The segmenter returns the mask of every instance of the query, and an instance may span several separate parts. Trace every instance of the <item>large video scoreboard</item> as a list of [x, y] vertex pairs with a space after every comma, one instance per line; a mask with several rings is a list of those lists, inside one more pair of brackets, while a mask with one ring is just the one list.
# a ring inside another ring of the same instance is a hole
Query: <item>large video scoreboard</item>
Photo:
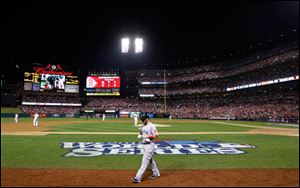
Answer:
[[79, 80], [78, 76], [74, 76], [72, 72], [64, 72], [61, 67], [60, 65], [51, 65], [49, 64], [46, 68], [38, 67], [32, 68], [36, 71], [34, 72], [25, 72], [24, 75], [24, 90], [27, 91], [38, 91], [42, 92], [47, 91], [64, 92], [69, 93], [79, 93]]
[[108, 75], [103, 74], [101, 75], [93, 75], [87, 76], [86, 83], [86, 95], [89, 96], [120, 96], [120, 77], [116, 75]]

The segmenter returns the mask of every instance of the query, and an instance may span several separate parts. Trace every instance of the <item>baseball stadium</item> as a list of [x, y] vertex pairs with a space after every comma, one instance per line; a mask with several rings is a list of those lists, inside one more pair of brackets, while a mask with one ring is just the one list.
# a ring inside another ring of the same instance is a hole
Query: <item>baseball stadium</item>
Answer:
[[49, 2], [27, 1], [17, 4], [11, 1], [3, 12], [1, 80], [1, 187], [299, 187], [299, 1], [233, 2], [198, 3], [185, 1], [160, 3], [151, 1], [71, 2]]

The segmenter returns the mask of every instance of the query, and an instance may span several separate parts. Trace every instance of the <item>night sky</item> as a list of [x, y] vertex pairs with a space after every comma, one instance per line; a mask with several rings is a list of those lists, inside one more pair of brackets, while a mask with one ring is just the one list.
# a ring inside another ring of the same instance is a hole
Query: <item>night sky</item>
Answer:
[[[11, 1], [2, 6], [1, 43], [1, 74], [7, 77], [22, 78], [24, 70], [32, 70], [33, 63], [38, 64], [60, 64], [66, 69], [86, 71], [92, 69], [118, 68], [121, 62], [126, 63], [128, 68], [142, 68], [165, 64], [172, 62], [198, 59], [199, 63], [206, 61], [216, 62], [235, 57], [229, 57], [230, 53], [234, 54], [243, 49], [245, 54], [239, 54], [243, 57], [248, 53], [292, 41], [298, 41], [299, 29], [299, 1], [233, 2], [200, 3], [185, 1], [173, 2], [168, 0], [163, 3], [147, 1], [132, 1], [128, 2], [122, 1], [92, 2], [78, 1], [72, 2], [22, 1], [18, 2]], [[145, 41], [144, 53], [139, 55], [129, 54], [120, 54], [120, 39], [124, 36], [142, 36]], [[249, 46], [254, 46], [251, 52]], [[270, 43], [267, 39], [272, 39]]]

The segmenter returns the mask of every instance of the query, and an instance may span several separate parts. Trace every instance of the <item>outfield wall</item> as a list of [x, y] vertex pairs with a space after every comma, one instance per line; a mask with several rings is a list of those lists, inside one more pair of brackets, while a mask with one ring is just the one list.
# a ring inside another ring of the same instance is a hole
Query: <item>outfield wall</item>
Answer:
[[[1, 113], [1, 118], [10, 118], [8, 117], [14, 118], [15, 117], [15, 113]], [[30, 117], [30, 115], [26, 113], [18, 113], [19, 117]]]

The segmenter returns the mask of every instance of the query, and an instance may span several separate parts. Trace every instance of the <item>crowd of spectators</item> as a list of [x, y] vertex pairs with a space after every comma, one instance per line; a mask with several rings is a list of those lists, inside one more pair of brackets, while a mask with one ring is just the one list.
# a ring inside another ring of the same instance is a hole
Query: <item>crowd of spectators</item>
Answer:
[[78, 96], [57, 96], [33, 95], [25, 95], [27, 96], [23, 96], [23, 102], [33, 102], [50, 103], [80, 103], [80, 97]]
[[[213, 87], [205, 87], [200, 86], [196, 87], [178, 88], [166, 89], [166, 95], [184, 95], [188, 94], [190, 95], [195, 94], [208, 93], [217, 92], [221, 92], [222, 90], [221, 88]], [[143, 89], [139, 89], [139, 94], [153, 94], [159, 96], [163, 96], [164, 94], [164, 89], [162, 88], [141, 88]]]
[[[288, 52], [263, 59], [260, 59], [260, 57], [257, 57], [257, 61], [246, 65], [241, 66], [235, 65], [236, 67], [234, 69], [230, 66], [218, 65], [219, 64], [214, 65], [215, 69], [209, 68], [207, 67], [212, 67], [212, 65], [204, 65], [194, 66], [189, 68], [183, 69], [167, 70], [166, 81], [170, 83], [174, 83], [191, 81], [202, 80], [208, 80], [212, 79], [223, 78], [233, 76], [239, 74], [246, 73], [251, 71], [278, 64], [298, 58], [299, 58], [299, 50], [295, 50]], [[163, 70], [150, 70], [146, 71], [142, 71], [139, 75], [138, 79], [139, 83], [146, 82], [159, 82], [164, 81], [164, 75]]]
[[[299, 62], [295, 61], [290, 61], [283, 64], [275, 65], [271, 67], [268, 67], [261, 69], [238, 75], [224, 79], [212, 80], [204, 81], [196, 83], [187, 83], [171, 84], [167, 85], [166, 90], [166, 95], [185, 95], [220, 92], [225, 91], [229, 87], [237, 86], [256, 83], [266, 81], [278, 79], [288, 77], [299, 75]], [[153, 94], [157, 96], [161, 96], [164, 95], [164, 88], [153, 85], [151, 86], [144, 86], [139, 89], [139, 94]]]
[[[281, 88], [277, 85], [271, 85], [269, 86], [263, 86], [268, 89], [260, 89], [254, 88], [251, 92], [245, 91], [226, 92], [220, 95], [189, 97], [183, 97], [180, 99], [171, 98], [167, 100], [167, 112], [171, 114], [172, 116], [180, 118], [202, 118], [225, 117], [232, 117], [238, 119], [258, 119], [299, 118], [299, 94], [298, 87], [293, 86], [293, 88], [285, 87]], [[86, 107], [90, 109], [101, 110], [111, 109], [123, 111], [138, 111], [152, 113], [164, 113], [164, 105], [163, 98], [157, 98], [144, 100], [140, 98], [128, 99], [119, 98], [107, 99], [96, 99], [96, 98], [89, 101]]]
[[277, 66], [268, 67], [247, 73], [239, 75], [238, 76], [226, 79], [225, 84], [227, 87], [239, 85], [249, 84], [278, 79], [295, 76], [299, 75], [299, 62], [297, 61], [291, 61], [283, 64], [275, 65]]
[[145, 111], [153, 113], [157, 111], [161, 113], [164, 112], [160, 110], [163, 106], [163, 104], [158, 101], [147, 101], [141, 100], [138, 98], [111, 98], [107, 99], [99, 98], [93, 98], [95, 99], [90, 99], [86, 106], [84, 106], [88, 109], [99, 110], [110, 110], [131, 111], [137, 111], [135, 112], [141, 111]]
[[[79, 94], [59, 93], [51, 93], [51, 92], [40, 94], [42, 93], [36, 92], [29, 92], [24, 94], [22, 98], [22, 102], [26, 102], [47, 103], [62, 103], [77, 104], [81, 104], [81, 100], [80, 99]], [[30, 105], [23, 105], [22, 108], [25, 113], [33, 114], [37, 112], [40, 114], [75, 114], [80, 112], [80, 107], [66, 106], [50, 106]]]
[[80, 112], [80, 107], [71, 107], [53, 106], [33, 106], [23, 105], [22, 108], [23, 112], [30, 114], [33, 114], [37, 112], [37, 113], [42, 114], [76, 114]]
[[299, 107], [298, 103], [299, 101], [298, 92], [295, 91], [291, 92], [278, 92], [280, 93], [272, 92], [250, 93], [244, 92], [228, 96], [219, 96], [208, 98], [208, 97], [196, 99], [188, 100], [176, 100], [169, 110], [170, 114], [172, 114], [176, 117], [195, 118], [203, 118], [226, 117], [230, 117], [238, 119], [282, 119], [280, 118], [289, 119], [294, 118], [299, 119]]

